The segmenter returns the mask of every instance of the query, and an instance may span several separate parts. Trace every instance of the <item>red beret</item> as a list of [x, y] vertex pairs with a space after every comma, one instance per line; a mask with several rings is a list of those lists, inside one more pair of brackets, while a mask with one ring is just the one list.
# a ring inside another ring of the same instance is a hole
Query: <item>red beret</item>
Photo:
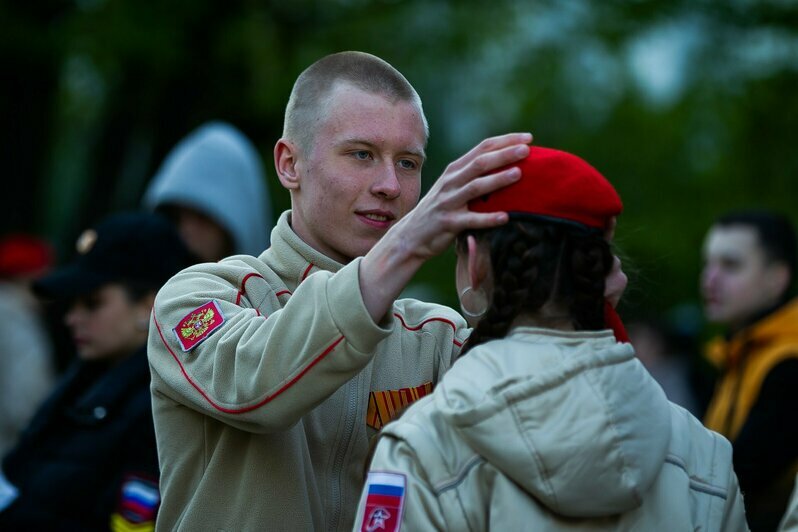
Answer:
[[52, 266], [54, 261], [54, 254], [49, 244], [44, 240], [34, 236], [25, 234], [11, 234], [0, 239], [0, 278], [10, 278], [21, 276], [42, 274]]
[[482, 213], [504, 211], [510, 213], [525, 213], [578, 222], [587, 226], [600, 229], [606, 228], [610, 219], [622, 212], [622, 202], [614, 187], [594, 168], [584, 160], [567, 152], [532, 145], [527, 158], [516, 164], [522, 171], [521, 179], [506, 187], [471, 201], [468, 208], [472, 211]]

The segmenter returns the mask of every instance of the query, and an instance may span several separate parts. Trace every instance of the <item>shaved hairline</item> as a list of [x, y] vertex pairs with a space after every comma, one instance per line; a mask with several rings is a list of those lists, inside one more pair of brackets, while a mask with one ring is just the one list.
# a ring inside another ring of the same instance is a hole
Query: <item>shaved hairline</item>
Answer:
[[393, 102], [406, 101], [416, 105], [422, 121], [425, 133], [425, 144], [429, 134], [428, 125], [423, 109], [421, 99], [409, 81], [394, 67], [380, 58], [364, 52], [348, 51], [329, 55], [317, 61], [300, 74], [293, 87], [285, 112], [283, 138], [291, 141], [304, 151], [309, 150], [318, 125], [326, 116], [329, 107], [330, 97], [337, 86], [347, 84], [369, 93], [386, 97]]

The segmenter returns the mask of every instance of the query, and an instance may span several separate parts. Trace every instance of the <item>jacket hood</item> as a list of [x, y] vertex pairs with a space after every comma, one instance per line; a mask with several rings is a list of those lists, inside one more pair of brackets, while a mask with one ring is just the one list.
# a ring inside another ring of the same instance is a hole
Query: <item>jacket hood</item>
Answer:
[[223, 122], [210, 122], [195, 130], [177, 144], [167, 156], [145, 192], [143, 202], [146, 209], [154, 210], [166, 205], [180, 205], [193, 208], [213, 219], [231, 235], [236, 252], [256, 256], [269, 245], [269, 235], [273, 223], [265, 177], [260, 158], [252, 143], [238, 130], [231, 125]]
[[594, 517], [617, 514], [637, 507], [656, 478], [664, 462], [670, 438], [670, 405], [663, 392], [635, 357], [631, 345], [616, 343], [611, 331], [591, 332], [564, 332], [520, 326], [504, 339], [478, 346], [457, 362], [445, 377], [434, 395], [437, 407], [444, 418], [473, 450], [557, 514], [572, 517]]
[[798, 328], [795, 327], [795, 323], [798, 322], [798, 298], [794, 298], [769, 315], [751, 326], [748, 335], [750, 339], [760, 343], [768, 343], [777, 339], [782, 342], [784, 338], [788, 338], [794, 342], [798, 342]]

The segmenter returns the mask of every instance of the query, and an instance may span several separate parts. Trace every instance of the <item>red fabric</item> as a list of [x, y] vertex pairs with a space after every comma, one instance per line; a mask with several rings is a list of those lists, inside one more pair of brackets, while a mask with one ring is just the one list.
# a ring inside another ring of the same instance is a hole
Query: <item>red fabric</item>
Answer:
[[605, 302], [605, 323], [608, 329], [613, 330], [616, 340], [623, 343], [629, 343], [630, 341], [628, 334], [619, 315], [609, 302]]
[[502, 211], [543, 215], [578, 222], [591, 227], [604, 229], [611, 218], [622, 211], [621, 199], [611, 184], [594, 168], [581, 158], [566, 152], [532, 145], [528, 157], [516, 165], [522, 170], [522, 176], [520, 180], [504, 188], [471, 201], [468, 209], [477, 212], [495, 212]]
[[219, 306], [215, 301], [210, 301], [195, 309], [185, 316], [174, 330], [176, 336], [184, 352], [190, 351], [195, 346], [200, 343], [222, 325], [226, 321]]
[[46, 242], [33, 236], [22, 234], [11, 234], [0, 240], [0, 277], [9, 278], [21, 276], [42, 274], [53, 265], [54, 257], [52, 249]]

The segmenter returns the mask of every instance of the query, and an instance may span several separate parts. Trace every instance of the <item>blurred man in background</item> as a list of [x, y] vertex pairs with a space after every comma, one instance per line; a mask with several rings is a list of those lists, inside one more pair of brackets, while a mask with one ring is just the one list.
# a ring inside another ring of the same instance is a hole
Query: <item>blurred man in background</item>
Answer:
[[752, 530], [775, 530], [784, 512], [798, 465], [798, 426], [795, 422], [795, 413], [798, 409], [798, 301], [791, 297], [796, 268], [796, 234], [788, 218], [770, 212], [746, 211], [728, 214], [718, 219], [709, 230], [704, 243], [704, 266], [701, 279], [701, 288], [707, 320], [726, 327], [726, 335], [713, 341], [708, 347], [707, 356], [722, 372], [704, 420], [707, 427], [727, 436], [733, 444], [735, 467], [744, 496], [748, 519]]

